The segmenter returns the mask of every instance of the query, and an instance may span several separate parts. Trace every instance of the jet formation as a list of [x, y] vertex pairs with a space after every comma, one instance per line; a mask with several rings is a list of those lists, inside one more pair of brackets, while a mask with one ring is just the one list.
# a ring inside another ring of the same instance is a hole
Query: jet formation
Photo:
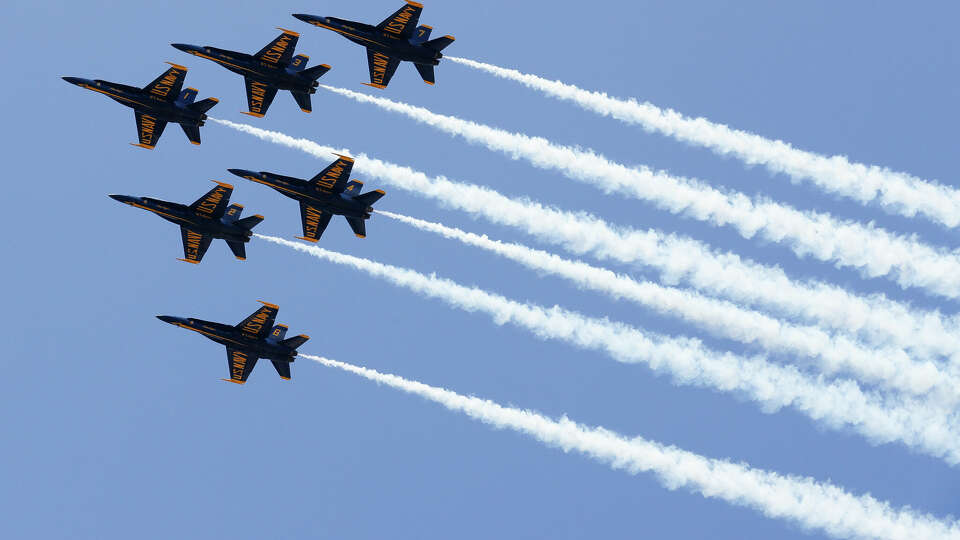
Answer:
[[[300, 33], [279, 27], [282, 33], [254, 54], [207, 46], [171, 43], [177, 50], [215, 62], [244, 78], [248, 115], [263, 118], [280, 90], [288, 90], [302, 111], [312, 113], [312, 97], [320, 86], [318, 80], [331, 69], [326, 63], [308, 67], [309, 56], [295, 53]], [[412, 62], [425, 83], [435, 84], [434, 68], [443, 57], [441, 51], [455, 41], [452, 35], [431, 39], [432, 26], [418, 25], [423, 5], [410, 0], [377, 26], [338, 18], [293, 14], [297, 19], [338, 33], [366, 48], [371, 87], [385, 89], [402, 61]], [[232, 174], [270, 187], [300, 203], [303, 235], [296, 238], [317, 243], [334, 215], [343, 215], [356, 236], [366, 238], [365, 223], [373, 213], [373, 205], [386, 194], [379, 189], [362, 193], [363, 183], [349, 177], [355, 160], [336, 153], [337, 159], [309, 180], [269, 172], [229, 169]], [[169, 122], [179, 123], [191, 144], [201, 145], [200, 131], [217, 99], [212, 97], [197, 101], [198, 89], [183, 87], [188, 68], [168, 62], [171, 67], [143, 88], [103, 80], [64, 76], [66, 82], [102, 94], [134, 110], [139, 142], [132, 145], [153, 150]], [[246, 260], [246, 245], [253, 236], [252, 229], [264, 219], [260, 214], [242, 218], [243, 206], [229, 203], [234, 186], [214, 180], [216, 186], [190, 205], [146, 197], [112, 194], [111, 199], [153, 213], [180, 227], [184, 256], [179, 260], [199, 265], [214, 239], [223, 239], [237, 259]], [[193, 318], [158, 315], [159, 320], [199, 333], [227, 348], [229, 382], [244, 384], [260, 358], [269, 359], [282, 379], [291, 379], [290, 365], [297, 355], [297, 349], [310, 338], [303, 334], [286, 339], [287, 325], [274, 324], [279, 306], [261, 301], [262, 307], [235, 326]]]
[[180, 125], [190, 142], [196, 145], [201, 144], [199, 127], [203, 126], [207, 117], [205, 113], [219, 102], [216, 98], [208, 98], [198, 102], [194, 101], [199, 92], [194, 87], [181, 91], [187, 71], [186, 67], [171, 63], [171, 67], [147, 86], [140, 88], [98, 79], [92, 80], [75, 77], [62, 77], [67, 82], [108, 96], [116, 101], [134, 109], [140, 143], [132, 145], [148, 149], [154, 148], [168, 122], [176, 122]]
[[187, 318], [164, 315], [156, 316], [162, 321], [186, 329], [194, 331], [226, 347], [230, 379], [222, 380], [239, 384], [244, 384], [260, 358], [269, 359], [282, 379], [291, 380], [290, 364], [294, 362], [298, 348], [311, 338], [303, 334], [284, 340], [288, 327], [282, 324], [274, 325], [279, 306], [261, 301], [263, 306], [235, 326], [193, 318]]
[[308, 113], [312, 111], [311, 96], [320, 84], [316, 81], [330, 69], [329, 65], [323, 64], [307, 68], [309, 57], [305, 55], [294, 55], [299, 33], [278, 27], [283, 33], [254, 55], [208, 46], [200, 46], [176, 43], [171, 46], [195, 56], [216, 62], [227, 69], [244, 77], [245, 87], [248, 106], [248, 116], [263, 117], [267, 112], [278, 90], [289, 90], [301, 110]]
[[152, 212], [166, 220], [180, 225], [184, 254], [184, 258], [178, 260], [198, 264], [203, 258], [213, 239], [224, 239], [237, 259], [246, 260], [245, 245], [252, 237], [252, 229], [264, 219], [262, 215], [255, 215], [240, 219], [243, 208], [240, 204], [228, 205], [233, 189], [233, 185], [217, 182], [217, 186], [189, 206], [183, 204], [146, 197], [138, 197], [123, 195], [109, 195], [113, 199], [125, 204]]
[[434, 69], [442, 57], [441, 51], [456, 39], [449, 35], [430, 40], [432, 27], [424, 25], [417, 26], [423, 8], [422, 4], [408, 0], [405, 5], [375, 27], [364, 23], [332, 17], [326, 17], [303, 14], [294, 14], [293, 16], [307, 23], [336, 32], [353, 42], [366, 47], [370, 79], [370, 83], [363, 83], [375, 88], [385, 89], [401, 61], [411, 61], [426, 84], [435, 85]]
[[227, 169], [233, 174], [270, 187], [300, 203], [303, 236], [297, 238], [312, 242], [317, 242], [327, 227], [333, 215], [343, 215], [357, 237], [366, 238], [365, 220], [369, 219], [373, 210], [372, 205], [386, 194], [380, 189], [361, 194], [363, 183], [355, 180], [349, 180], [354, 160], [348, 156], [337, 155], [338, 159], [309, 180], [305, 180], [263, 171], [257, 172], [241, 169]]

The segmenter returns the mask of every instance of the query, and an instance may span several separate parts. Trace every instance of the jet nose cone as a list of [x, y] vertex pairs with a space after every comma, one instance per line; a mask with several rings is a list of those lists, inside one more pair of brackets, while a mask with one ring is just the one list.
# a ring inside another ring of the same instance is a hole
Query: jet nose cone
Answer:
[[201, 48], [196, 46], [188, 44], [175, 43], [170, 44], [175, 48], [184, 52], [191, 54], [194, 54]]
[[294, 17], [304, 22], [312, 24], [315, 22], [320, 22], [318, 23], [326, 24], [327, 22], [325, 17], [321, 17], [305, 14], [293, 14]]
[[259, 173], [243, 169], [238, 169], [232, 168], [227, 171], [239, 177], [245, 178], [249, 176], [258, 177]]
[[109, 197], [119, 202], [127, 204], [132, 204], [138, 198], [124, 195], [110, 194]]
[[80, 85], [86, 82], [89, 82], [85, 79], [76, 77], [63, 76], [62, 79], [71, 84], [78, 85]]
[[160, 320], [167, 323], [172, 324], [176, 324], [185, 322], [185, 319], [179, 317], [163, 315], [157, 315], [156, 317]]

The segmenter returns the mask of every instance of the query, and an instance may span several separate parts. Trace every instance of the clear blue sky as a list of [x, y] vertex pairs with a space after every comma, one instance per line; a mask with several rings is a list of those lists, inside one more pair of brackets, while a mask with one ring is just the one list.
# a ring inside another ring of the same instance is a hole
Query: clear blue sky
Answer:
[[[181, 263], [180, 233], [171, 224], [106, 198], [110, 192], [191, 202], [219, 179], [237, 185], [232, 200], [267, 218], [257, 231], [289, 237], [300, 234], [297, 204], [265, 188], [228, 175], [229, 166], [310, 177], [327, 163], [211, 124], [202, 129], [203, 146], [190, 146], [177, 126], [169, 126], [154, 152], [131, 147], [136, 138], [132, 110], [61, 81], [64, 74], [145, 85], [173, 61], [190, 67], [187, 84], [221, 100], [210, 115], [263, 126], [571, 209], [592, 211], [617, 224], [680, 232], [761, 261], [781, 265], [793, 276], [819, 278], [954, 313], [958, 306], [792, 256], [791, 252], [591, 189], [335, 95], [316, 94], [313, 115], [302, 114], [286, 92], [278, 95], [266, 119], [246, 118], [242, 79], [222, 68], [172, 49], [173, 41], [255, 52], [285, 27], [302, 32], [298, 51], [333, 67], [322, 82], [368, 92], [363, 49], [289, 16], [301, 12], [377, 22], [401, 5], [397, 0], [353, 2], [57, 2], [13, 0], [0, 23], [4, 73], [3, 299], [4, 351], [0, 384], [0, 537], [7, 538], [548, 538], [817, 538], [746, 509], [663, 488], [652, 476], [633, 477], [509, 432], [496, 431], [425, 401], [301, 360], [293, 365], [293, 382], [280, 381], [269, 365], [260, 365], [244, 388], [221, 382], [227, 366], [223, 347], [155, 320], [162, 313], [237, 323], [263, 300], [281, 305], [279, 321], [314, 337], [302, 350], [497, 400], [777, 471], [808, 475], [942, 516], [958, 511], [958, 470], [895, 445], [874, 447], [855, 434], [825, 429], [789, 411], [768, 415], [725, 394], [673, 386], [668, 379], [508, 327], [271, 244], [253, 242], [246, 262], [236, 261], [218, 240], [198, 267]], [[954, 3], [800, 2], [485, 2], [427, 2], [421, 22], [458, 38], [445, 52], [529, 71], [620, 96], [633, 96], [825, 153], [838, 153], [957, 186], [958, 8]], [[383, 95], [485, 123], [596, 149], [619, 161], [650, 166], [847, 217], [868, 220], [954, 248], [960, 241], [937, 228], [837, 199], [698, 149], [603, 118], [455, 64], [443, 63], [431, 88], [405, 63]], [[365, 240], [354, 238], [343, 219], [333, 220], [322, 246], [447, 277], [519, 299], [561, 306], [670, 334], [699, 336], [716, 349], [745, 350], [627, 303], [616, 303], [479, 252], [374, 215]], [[534, 245], [517, 231], [488, 225], [389, 187], [379, 207]]]

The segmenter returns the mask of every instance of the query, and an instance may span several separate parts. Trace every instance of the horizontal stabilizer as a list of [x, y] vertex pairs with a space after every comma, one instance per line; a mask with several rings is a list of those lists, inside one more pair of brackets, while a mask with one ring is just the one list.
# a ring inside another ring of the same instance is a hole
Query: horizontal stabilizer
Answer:
[[286, 380], [291, 380], [290, 363], [282, 361], [272, 360], [272, 363], [280, 377]]
[[246, 260], [245, 244], [241, 242], [231, 241], [226, 241], [229, 247], [233, 253], [236, 258], [240, 260]]
[[362, 238], [366, 238], [365, 223], [364, 219], [360, 218], [346, 217], [346, 219], [351, 228], [357, 237]]
[[431, 40], [424, 43], [424, 46], [432, 49], [436, 51], [441, 51], [455, 41], [455, 37], [448, 35], [442, 37]]
[[432, 85], [435, 85], [434, 65], [414, 64], [415, 67], [425, 83]]
[[297, 349], [310, 339], [310, 337], [306, 335], [302, 334], [297, 336], [286, 339], [281, 342], [282, 345], [289, 347], [293, 349]]
[[309, 94], [295, 91], [290, 91], [293, 97], [302, 111], [307, 112], [312, 112], [312, 107], [311, 98]]
[[237, 225], [246, 229], [250, 230], [261, 222], [263, 221], [264, 217], [261, 215], [254, 215], [241, 219], [237, 221]]
[[330, 65], [322, 64], [304, 70], [302, 74], [312, 80], [315, 80], [319, 78], [331, 69]]
[[201, 139], [200, 135], [199, 126], [197, 125], [179, 124], [187, 137], [192, 144], [197, 145], [201, 145]]
[[205, 113], [220, 101], [216, 98], [211, 97], [194, 103], [190, 105], [191, 110], [201, 113]]
[[354, 200], [362, 203], [368, 206], [371, 206], [386, 194], [383, 190], [374, 190], [354, 197]]

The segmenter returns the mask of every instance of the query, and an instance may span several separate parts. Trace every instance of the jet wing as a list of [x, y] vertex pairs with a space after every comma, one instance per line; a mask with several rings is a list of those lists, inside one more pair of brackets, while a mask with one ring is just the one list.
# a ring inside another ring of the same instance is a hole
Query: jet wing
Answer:
[[279, 308], [277, 305], [261, 302], [265, 305], [236, 325], [236, 328], [249, 336], [259, 339], [264, 339], [273, 327]]
[[143, 88], [143, 91], [166, 101], [173, 101], [178, 97], [184, 81], [187, 71], [186, 67], [175, 64], [169, 64], [173, 66], [152, 82]]
[[245, 76], [245, 84], [248, 103], [248, 114], [252, 116], [261, 117], [265, 115], [277, 92], [277, 88], [262, 82], [254, 80]]
[[184, 258], [179, 260], [192, 263], [197, 264], [201, 261], [212, 241], [212, 237], [198, 232], [181, 225], [182, 238], [184, 253]]
[[232, 185], [224, 183], [216, 182], [217, 186], [213, 188], [188, 207], [199, 215], [203, 217], [214, 219], [221, 219], [226, 212], [233, 189]]
[[159, 120], [154, 116], [137, 111], [135, 111], [135, 117], [139, 140], [139, 144], [134, 145], [144, 148], [153, 149], [161, 135], [167, 123], [166, 121]]
[[227, 347], [228, 367], [231, 378], [225, 380], [239, 384], [244, 384], [255, 366], [258, 358], [250, 353]]
[[316, 243], [322, 235], [331, 220], [332, 214], [331, 214], [301, 201], [300, 205], [303, 230], [304, 237], [297, 237], [300, 239]]
[[386, 88], [389, 82], [401, 61], [374, 50], [368, 48], [367, 51], [370, 83], [363, 83], [376, 88]]
[[408, 0], [405, 6], [399, 9], [377, 26], [376, 29], [407, 39], [411, 37], [418, 24], [419, 18], [423, 8], [422, 4]]
[[322, 191], [338, 194], [343, 192], [347, 185], [354, 161], [352, 158], [346, 156], [338, 155], [338, 159], [313, 177], [309, 182], [311, 184]]
[[299, 33], [280, 28], [284, 32], [253, 56], [258, 60], [274, 65], [278, 64], [285, 65], [290, 63], [294, 54], [299, 35]]

